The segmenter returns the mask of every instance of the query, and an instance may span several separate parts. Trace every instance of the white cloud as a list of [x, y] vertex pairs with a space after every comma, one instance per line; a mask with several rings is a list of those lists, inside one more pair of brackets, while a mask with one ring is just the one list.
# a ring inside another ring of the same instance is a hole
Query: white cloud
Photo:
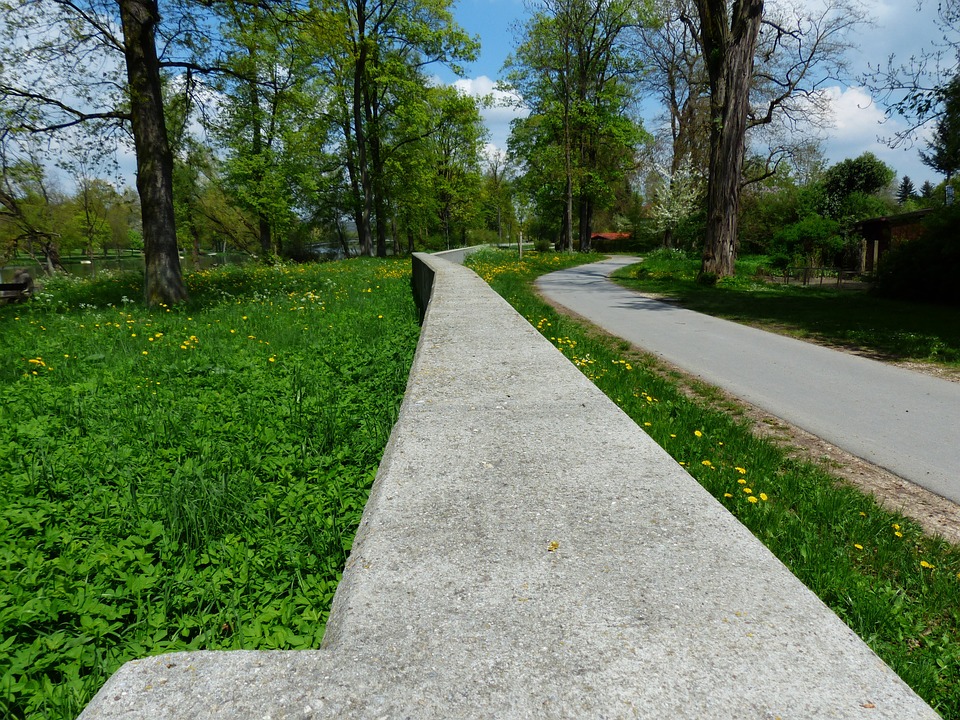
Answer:
[[913, 143], [892, 149], [886, 141], [905, 128], [904, 122], [896, 117], [887, 118], [883, 109], [878, 106], [864, 88], [834, 86], [824, 89], [832, 105], [832, 126], [822, 132], [825, 153], [831, 164], [847, 158], [853, 158], [869, 151], [895, 169], [899, 177], [909, 175], [916, 183], [927, 179], [936, 180], [935, 173], [920, 162], [919, 150], [925, 147], [931, 128], [922, 129]]
[[824, 89], [832, 108], [832, 128], [828, 131], [833, 142], [862, 142], [866, 136], [875, 139], [885, 118], [884, 111], [879, 108], [868, 93], [863, 88], [853, 87], [842, 89], [838, 85]]
[[506, 150], [510, 128], [510, 122], [515, 119], [524, 117], [528, 114], [526, 110], [517, 107], [516, 97], [508, 93], [498, 89], [496, 81], [485, 75], [474, 78], [462, 78], [454, 81], [453, 86], [463, 93], [479, 98], [489, 98], [493, 101], [491, 106], [481, 109], [481, 115], [490, 133], [491, 144], [501, 150]]

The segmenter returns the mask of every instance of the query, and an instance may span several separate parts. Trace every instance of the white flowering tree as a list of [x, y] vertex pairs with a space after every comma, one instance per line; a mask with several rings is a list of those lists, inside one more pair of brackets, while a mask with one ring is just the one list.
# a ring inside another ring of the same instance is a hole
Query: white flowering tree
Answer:
[[657, 166], [657, 171], [663, 180], [656, 192], [652, 210], [655, 227], [663, 236], [663, 245], [668, 248], [673, 246], [673, 234], [678, 225], [690, 217], [702, 203], [704, 196], [704, 178], [694, 170], [691, 160], [688, 156], [680, 163], [676, 171], [672, 172], [661, 166]]

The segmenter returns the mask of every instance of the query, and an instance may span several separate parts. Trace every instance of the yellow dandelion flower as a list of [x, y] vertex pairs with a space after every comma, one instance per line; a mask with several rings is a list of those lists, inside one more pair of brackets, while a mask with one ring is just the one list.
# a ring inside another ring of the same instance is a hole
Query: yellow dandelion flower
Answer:
[[735, 467], [735, 469], [738, 473], [742, 475], [746, 474], [746, 469], [741, 467]]
[[758, 502], [758, 498], [752, 495], [748, 497], [748, 501], [751, 503], [755, 503], [754, 504]]
[[863, 546], [860, 544], [855, 543], [854, 546], [855, 548], [859, 550], [863, 550]]
[[143, 352], [142, 350], [142, 355], [148, 355], [148, 351], [144, 350]]
[[935, 569], [935, 566], [925, 560], [921, 560], [920, 563], [921, 567], [927, 569]]
[[768, 501], [768, 496], [764, 493], [760, 493], [759, 496], [759, 498], [763, 501]]
[[744, 485], [748, 482], [747, 481], [745, 478], [739, 478], [737, 481], [739, 484]]
[[752, 489], [748, 487], [744, 487], [743, 486], [742, 491], [747, 494], [752, 494]]
[[652, 423], [650, 422], [644, 422], [644, 426], [647, 427], [653, 426], [652, 425]]
[[898, 524], [893, 524], [892, 527], [895, 530], [900, 530], [901, 528], [902, 527]]
[[866, 513], [861, 511], [859, 514], [861, 517], [865, 517], [867, 516]]
[[895, 531], [895, 533], [894, 533], [896, 537], [901, 538], [903, 537], [903, 533], [899, 531]]
[[703, 460], [701, 464], [707, 467], [713, 466], [710, 460]]
[[724, 497], [727, 498], [731, 498], [734, 496], [730, 493], [724, 493]]
[[702, 437], [703, 433], [699, 430], [694, 430], [696, 431], [694, 433], [697, 438]]

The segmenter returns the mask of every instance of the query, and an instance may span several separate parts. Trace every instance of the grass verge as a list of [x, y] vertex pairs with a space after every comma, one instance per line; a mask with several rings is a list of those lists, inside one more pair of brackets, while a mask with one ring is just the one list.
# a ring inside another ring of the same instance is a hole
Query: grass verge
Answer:
[[960, 719], [960, 548], [927, 536], [910, 520], [882, 509], [871, 499], [813, 464], [790, 458], [777, 445], [754, 436], [745, 424], [682, 392], [653, 358], [635, 352], [627, 342], [606, 336], [552, 309], [532, 291], [531, 281], [543, 273], [596, 258], [574, 257], [559, 261], [552, 255], [526, 254], [522, 262], [508, 252], [483, 252], [466, 261], [683, 466], [831, 608], [921, 696], [946, 718]]
[[377, 466], [399, 408], [419, 332], [409, 286], [409, 261], [354, 260], [313, 266], [237, 267], [188, 275], [191, 305], [150, 311], [133, 302], [141, 281], [133, 276], [52, 282], [29, 304], [0, 307], [0, 556], [0, 714], [3, 718], [74, 718], [118, 665], [133, 658], [170, 651], [202, 649], [295, 649], [319, 646], [329, 607]]
[[663, 295], [692, 310], [800, 337], [863, 350], [893, 359], [935, 363], [960, 371], [960, 308], [892, 300], [874, 296], [863, 290], [839, 290], [832, 284], [800, 286], [764, 282], [755, 274], [766, 258], [748, 256], [738, 260], [738, 274], [711, 287], [695, 282], [700, 263], [698, 258], [678, 251], [656, 250], [644, 256], [642, 264], [621, 269], [612, 276], [620, 284], [631, 289]]

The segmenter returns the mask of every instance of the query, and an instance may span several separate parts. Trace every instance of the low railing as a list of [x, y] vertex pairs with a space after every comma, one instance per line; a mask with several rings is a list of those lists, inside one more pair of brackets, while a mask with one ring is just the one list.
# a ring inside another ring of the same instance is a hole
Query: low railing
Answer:
[[809, 266], [786, 267], [780, 274], [773, 276], [775, 280], [785, 284], [818, 285], [830, 284], [840, 287], [851, 284], [862, 285], [859, 281], [861, 273], [857, 271], [833, 267]]

